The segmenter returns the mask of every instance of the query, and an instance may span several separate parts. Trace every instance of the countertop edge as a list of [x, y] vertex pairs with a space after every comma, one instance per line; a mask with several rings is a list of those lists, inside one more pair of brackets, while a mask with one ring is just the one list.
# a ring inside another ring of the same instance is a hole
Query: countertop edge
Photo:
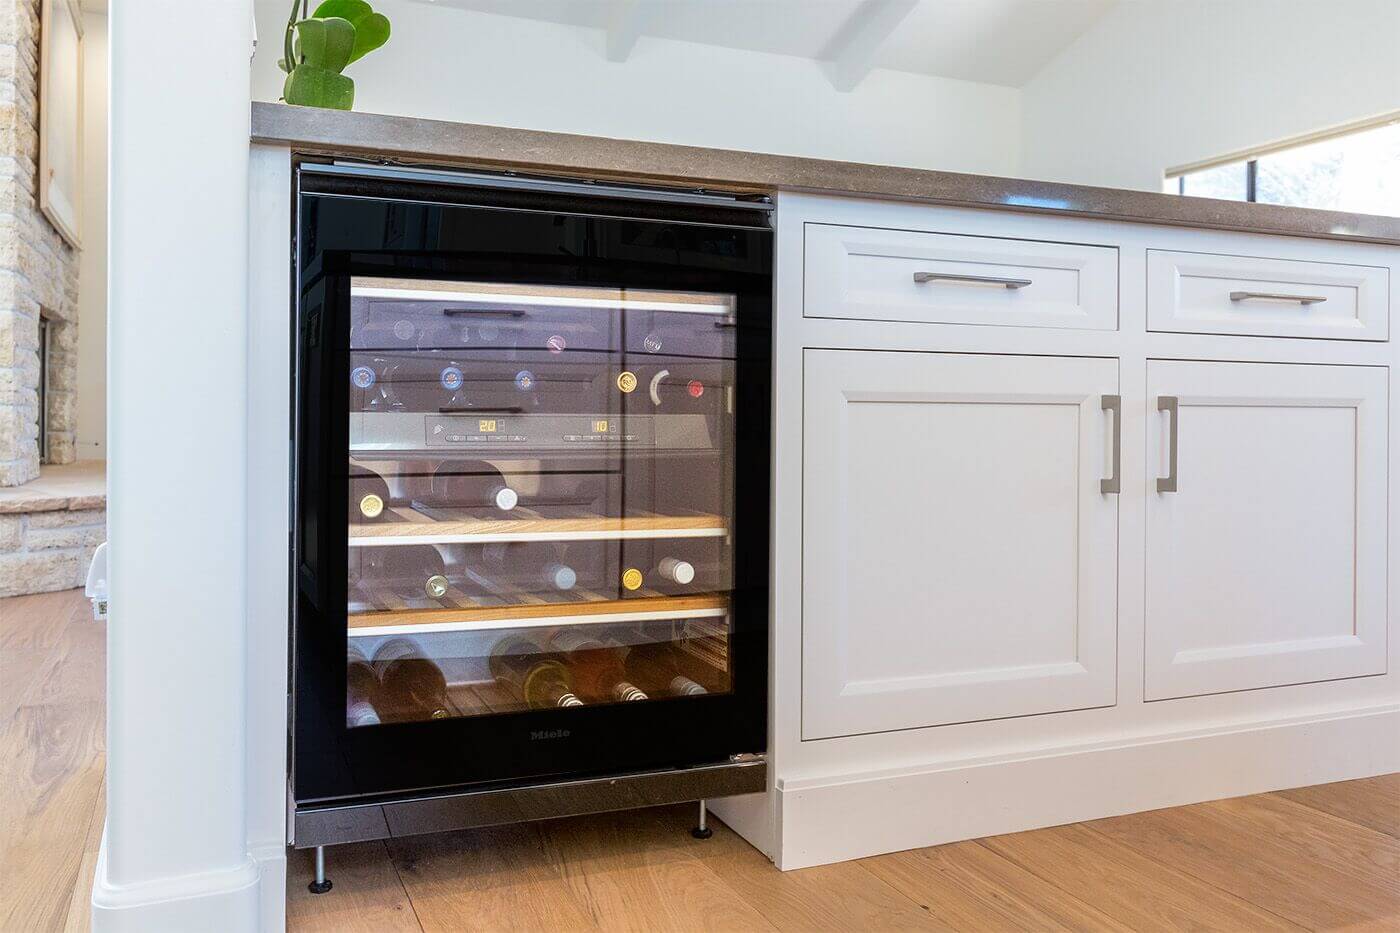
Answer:
[[285, 146], [300, 152], [448, 166], [565, 175], [750, 193], [784, 191], [916, 201], [947, 206], [1057, 214], [1095, 219], [1400, 245], [1400, 218], [1201, 198], [1137, 191], [631, 140], [254, 102], [251, 111], [251, 142]]

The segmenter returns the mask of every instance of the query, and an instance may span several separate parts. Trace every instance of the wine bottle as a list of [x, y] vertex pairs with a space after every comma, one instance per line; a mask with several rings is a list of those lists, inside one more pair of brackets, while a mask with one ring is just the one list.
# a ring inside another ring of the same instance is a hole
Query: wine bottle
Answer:
[[357, 349], [390, 349], [417, 346], [421, 331], [420, 327], [411, 317], [404, 315], [396, 315], [390, 316], [376, 315], [352, 325], [351, 346]]
[[[398, 362], [385, 365], [375, 374], [375, 378], [365, 390], [361, 406], [363, 410], [374, 412], [401, 412], [407, 408], [400, 391], [403, 384], [404, 366]], [[358, 376], [360, 381], [365, 381], [365, 374], [360, 370], [368, 367], [357, 367], [352, 373], [352, 380]]]
[[379, 681], [373, 667], [357, 644], [349, 642], [347, 648], [347, 688], [346, 705], [347, 727], [378, 725], [381, 721], [375, 705], [379, 692]]
[[389, 488], [384, 479], [371, 469], [352, 464], [349, 473], [349, 509], [348, 518], [351, 523], [371, 522], [391, 519], [392, 515], [388, 511], [391, 499]]
[[504, 512], [512, 511], [518, 503], [518, 495], [495, 466], [481, 461], [445, 461], [433, 472], [427, 504], [444, 508], [457, 508], [488, 507]]
[[571, 565], [563, 560], [557, 548], [546, 543], [508, 542], [497, 542], [481, 546], [481, 562], [496, 576], [505, 582], [517, 581], [527, 589], [543, 588], [548, 591], [566, 592], [575, 589], [578, 581], [577, 573]]
[[531, 708], [580, 707], [584, 703], [575, 692], [573, 680], [568, 669], [556, 655], [543, 651], [539, 645], [524, 636], [514, 635], [503, 639], [494, 646], [489, 661], [490, 671], [499, 683]]
[[577, 687], [577, 693], [586, 699], [595, 702], [629, 701], [646, 700], [648, 695], [627, 680], [622, 661], [622, 651], [578, 630], [563, 629], [556, 632], [550, 641], [550, 646], [565, 656]]
[[657, 567], [657, 572], [664, 580], [683, 585], [689, 584], [694, 581], [695, 573], [694, 566], [687, 561], [677, 558], [668, 556], [661, 559]]
[[416, 641], [405, 636], [388, 639], [375, 653], [372, 664], [379, 681], [379, 694], [382, 699], [383, 712], [390, 718], [396, 720], [439, 719], [449, 716], [449, 705], [445, 676], [440, 667], [426, 656]]
[[421, 594], [431, 599], [440, 599], [445, 596], [449, 585], [444, 560], [437, 548], [431, 545], [401, 545], [359, 549], [361, 554], [358, 572], [351, 575], [353, 581], [367, 588], [384, 587], [416, 597]]
[[690, 696], [706, 694], [708, 690], [681, 670], [680, 664], [682, 660], [669, 642], [655, 642], [631, 646], [627, 649], [624, 661], [624, 668], [630, 680], [651, 696]]
[[471, 402], [467, 394], [465, 377], [462, 368], [454, 361], [441, 368], [439, 375], [439, 384], [445, 393], [438, 410], [445, 412], [467, 410], [472, 407]]

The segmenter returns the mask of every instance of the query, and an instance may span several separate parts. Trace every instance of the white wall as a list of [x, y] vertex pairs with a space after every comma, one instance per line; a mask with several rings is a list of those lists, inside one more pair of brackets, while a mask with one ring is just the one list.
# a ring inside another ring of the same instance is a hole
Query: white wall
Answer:
[[[643, 37], [625, 64], [606, 61], [601, 31], [478, 13], [401, 0], [376, 0], [375, 6], [391, 18], [394, 33], [388, 45], [346, 69], [356, 82], [356, 110], [596, 135], [992, 174], [1014, 174], [1018, 155], [1019, 94], [1015, 89], [891, 71], [876, 71], [852, 93], [836, 93], [816, 63], [807, 59]], [[257, 0], [259, 48], [254, 71], [254, 99], [278, 100], [283, 76], [276, 66], [288, 9], [285, 0]]]
[[108, 98], [107, 14], [87, 11], [83, 15], [84, 74], [82, 180], [83, 248], [79, 261], [79, 282], [76, 451], [79, 459], [106, 459], [107, 213], [107, 123]]
[[1204, 0], [1131, 0], [1124, 2], [1055, 59], [1024, 87], [1021, 174], [1027, 177], [1160, 191], [1164, 170], [1400, 109], [1400, 4], [1393, 0]]
[[[93, 931], [257, 930], [262, 869], [249, 852], [246, 813], [247, 504], [249, 56], [253, 37], [246, 3], [200, 3], [195, 33], [187, 0], [121, 0], [110, 11], [109, 425], [108, 490], [110, 620], [107, 632], [107, 811], [93, 889]], [[279, 899], [285, 894], [278, 874], [268, 888]]]

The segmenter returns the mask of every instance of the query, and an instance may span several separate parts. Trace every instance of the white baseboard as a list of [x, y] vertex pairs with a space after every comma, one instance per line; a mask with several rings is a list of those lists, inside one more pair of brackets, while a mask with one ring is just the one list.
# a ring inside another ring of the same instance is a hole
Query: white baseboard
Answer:
[[277, 842], [252, 848], [250, 854], [259, 867], [259, 925], [257, 929], [262, 933], [284, 933], [286, 926], [286, 895], [287, 849], [285, 843]]
[[134, 884], [114, 884], [109, 879], [107, 861], [107, 840], [105, 830], [96, 867], [92, 898], [92, 930], [96, 933], [180, 933], [193, 930], [228, 931], [259, 931], [263, 896], [284, 898], [284, 889], [279, 884], [274, 891], [261, 892], [259, 862], [251, 857], [235, 868], [225, 871], [193, 874]]
[[958, 761], [929, 768], [860, 773], [777, 783], [775, 863], [784, 871], [913, 848], [1211, 800], [1400, 771], [1400, 705], [1390, 704], [1326, 715], [1105, 743], [1058, 748], [1029, 755]]

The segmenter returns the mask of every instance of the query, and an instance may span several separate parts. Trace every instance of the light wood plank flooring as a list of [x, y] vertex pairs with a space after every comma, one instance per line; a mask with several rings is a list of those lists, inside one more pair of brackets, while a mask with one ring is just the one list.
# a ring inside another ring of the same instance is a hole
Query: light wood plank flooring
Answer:
[[[721, 823], [710, 841], [693, 841], [687, 832], [694, 810], [686, 806], [339, 847], [327, 851], [333, 891], [314, 897], [304, 888], [311, 871], [309, 853], [291, 853], [288, 885], [288, 928], [298, 931], [842, 930], [1297, 930], [1400, 931], [1400, 775], [1389, 775], [965, 842], [782, 874]], [[102, 821], [103, 632], [78, 592], [0, 600], [0, 931], [86, 930], [88, 893]]]
[[64, 592], [0, 599], [0, 932], [87, 929], [89, 892], [103, 818], [102, 792], [105, 766], [105, 624], [92, 621], [91, 607], [78, 589]]

